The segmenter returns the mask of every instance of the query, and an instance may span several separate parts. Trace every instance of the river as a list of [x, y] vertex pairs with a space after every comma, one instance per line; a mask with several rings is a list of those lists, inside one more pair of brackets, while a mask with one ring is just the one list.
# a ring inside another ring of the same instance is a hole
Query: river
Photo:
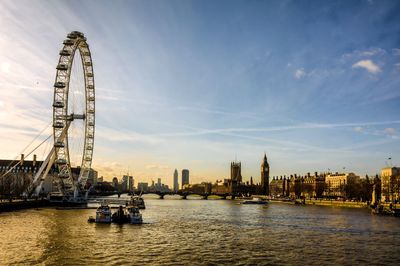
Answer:
[[164, 264], [169, 265], [295, 265], [301, 264], [312, 265], [353, 265], [357, 264], [380, 265], [397, 265], [400, 260], [400, 218], [371, 215], [368, 209], [353, 209], [313, 206], [300, 206], [281, 203], [272, 203], [266, 206], [254, 205], [238, 205], [237, 201], [223, 200], [202, 200], [146, 199], [146, 210], [142, 211], [145, 225], [112, 225], [91, 224], [87, 222], [88, 216], [96, 214], [94, 209], [72, 210], [59, 210], [48, 208], [19, 211], [0, 214], [0, 265], [26, 264], [61, 265], [99, 264], [110, 265]]

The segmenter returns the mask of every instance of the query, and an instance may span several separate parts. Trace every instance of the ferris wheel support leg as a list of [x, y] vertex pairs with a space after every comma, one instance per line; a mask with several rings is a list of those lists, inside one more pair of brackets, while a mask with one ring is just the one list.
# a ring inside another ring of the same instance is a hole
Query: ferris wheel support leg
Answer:
[[[37, 173], [36, 173], [32, 182], [32, 184], [28, 190], [28, 195], [32, 194], [34, 191], [37, 197], [40, 193], [43, 185], [43, 181], [47, 178], [47, 175], [51, 168], [55, 160], [56, 156], [55, 147], [53, 147], [40, 167]], [[67, 124], [61, 135], [59, 139], [61, 140], [65, 138], [67, 130], [68, 130], [70, 123], [67, 123]]]
[[38, 196], [38, 194], [39, 196], [42, 189], [43, 183], [43, 181], [41, 181], [37, 187], [36, 185], [35, 192], [34, 194]]
[[[36, 195], [37, 197], [41, 191], [42, 185], [43, 185], [43, 181], [47, 178], [47, 175], [50, 169], [54, 162], [55, 158], [55, 148], [53, 147], [46, 159], [42, 164], [35, 176], [32, 182], [32, 184], [28, 192], [28, 195], [33, 193], [32, 192], [34, 191]], [[39, 180], [41, 182], [38, 184]]]

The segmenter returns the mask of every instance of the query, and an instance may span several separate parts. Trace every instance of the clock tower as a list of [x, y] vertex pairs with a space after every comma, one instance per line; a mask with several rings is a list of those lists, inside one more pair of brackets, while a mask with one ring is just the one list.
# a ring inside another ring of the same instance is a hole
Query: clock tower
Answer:
[[263, 163], [262, 161], [261, 168], [261, 184], [262, 194], [267, 195], [269, 195], [269, 178], [270, 168], [267, 159], [266, 154], [264, 154]]

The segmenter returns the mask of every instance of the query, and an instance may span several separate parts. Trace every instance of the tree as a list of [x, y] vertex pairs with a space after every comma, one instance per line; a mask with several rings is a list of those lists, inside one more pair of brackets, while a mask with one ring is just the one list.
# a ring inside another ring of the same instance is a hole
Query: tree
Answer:
[[362, 192], [361, 194], [362, 189], [361, 182], [353, 178], [349, 178], [347, 182], [344, 186], [345, 195], [347, 199], [353, 199], [360, 200]]
[[381, 200], [381, 180], [378, 175], [377, 173], [374, 179], [373, 183], [375, 186], [375, 192], [376, 200], [379, 201]]

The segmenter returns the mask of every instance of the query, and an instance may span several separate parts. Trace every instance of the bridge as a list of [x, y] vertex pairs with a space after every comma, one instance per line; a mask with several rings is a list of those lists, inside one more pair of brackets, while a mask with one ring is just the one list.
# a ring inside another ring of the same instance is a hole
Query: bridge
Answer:
[[198, 196], [206, 200], [211, 196], [218, 197], [222, 199], [228, 199], [226, 198], [234, 199], [238, 197], [245, 196], [252, 196], [250, 195], [237, 194], [227, 193], [200, 192], [184, 191], [171, 192], [153, 191], [149, 191], [143, 192], [139, 191], [135, 191], [135, 194], [140, 194], [144, 195], [149, 194], [158, 195], [160, 199], [164, 199], [164, 197], [168, 195], [172, 196], [177, 195], [181, 197], [181, 199], [187, 199], [188, 196]]

